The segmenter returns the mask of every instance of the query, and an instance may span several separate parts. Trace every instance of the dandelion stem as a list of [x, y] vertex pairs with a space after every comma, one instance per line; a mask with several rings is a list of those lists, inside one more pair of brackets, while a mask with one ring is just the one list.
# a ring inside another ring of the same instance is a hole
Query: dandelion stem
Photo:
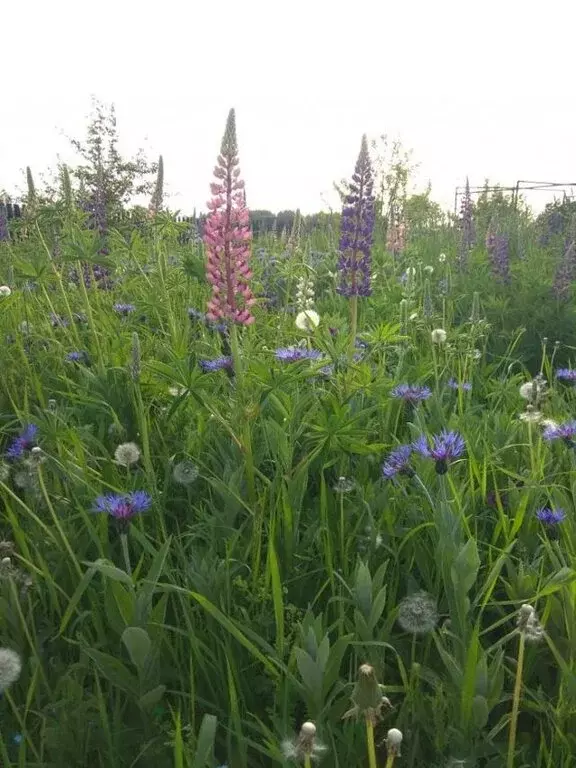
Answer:
[[507, 768], [514, 768], [517, 727], [522, 681], [524, 661], [525, 639], [525, 634], [522, 630], [519, 634], [519, 640], [516, 675], [513, 698], [508, 747]]
[[390, 754], [387, 759], [386, 766], [385, 768], [393, 768], [393, 766], [395, 758], [395, 754]]
[[309, 754], [306, 754], [304, 760], [304, 768], [311, 768], [311, 759]]
[[368, 750], [369, 768], [377, 768], [376, 751], [375, 747], [374, 732], [374, 726], [372, 721], [367, 717], [366, 722], [367, 746]]

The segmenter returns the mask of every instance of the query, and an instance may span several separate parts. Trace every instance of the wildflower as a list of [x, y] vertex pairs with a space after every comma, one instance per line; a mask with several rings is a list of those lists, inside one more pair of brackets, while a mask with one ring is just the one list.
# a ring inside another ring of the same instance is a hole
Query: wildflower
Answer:
[[344, 718], [354, 717], [360, 715], [364, 716], [367, 721], [375, 725], [381, 716], [381, 711], [384, 706], [391, 708], [392, 705], [387, 697], [383, 696], [382, 687], [378, 682], [374, 668], [368, 664], [364, 664], [359, 668], [358, 679], [351, 696], [351, 700], [353, 707], [344, 714]]
[[250, 253], [249, 243], [252, 237], [243, 181], [239, 179], [240, 174], [236, 130], [235, 112], [232, 108], [229, 113], [214, 174], [216, 181], [211, 184], [212, 199], [208, 204], [210, 211], [204, 227], [204, 241], [207, 251], [207, 278], [212, 287], [212, 296], [208, 303], [207, 318], [212, 321], [226, 320], [244, 325], [251, 325], [255, 320], [250, 310], [256, 301], [249, 286], [249, 281], [252, 276], [248, 261]]
[[340, 273], [340, 282], [337, 292], [346, 297], [361, 296], [365, 297], [371, 295], [370, 267], [375, 217], [375, 200], [373, 194], [373, 173], [370, 160], [367, 141], [365, 134], [362, 138], [360, 151], [352, 178], [345, 197], [341, 220], [338, 269]]
[[5, 285], [1, 285], [3, 286], [0, 286], [0, 297], [5, 298], [10, 296], [12, 292], [10, 287]]
[[560, 508], [555, 508], [543, 507], [536, 511], [536, 517], [543, 523], [548, 526], [554, 526], [562, 522], [566, 518], [566, 514], [564, 510]]
[[206, 322], [206, 314], [194, 308], [188, 308], [187, 312], [190, 320], [196, 320], [203, 323]]
[[388, 730], [386, 741], [387, 752], [389, 756], [401, 756], [400, 750], [403, 737], [402, 733], [399, 729], [393, 728]]
[[452, 431], [442, 430], [441, 433], [432, 437], [432, 447], [429, 446], [428, 439], [424, 434], [413, 443], [413, 448], [424, 457], [433, 459], [436, 463], [436, 472], [439, 474], [445, 474], [448, 469], [448, 464], [452, 461], [460, 457], [465, 451], [465, 443], [463, 438], [458, 432]]
[[403, 630], [412, 634], [426, 634], [432, 632], [438, 624], [438, 615], [437, 604], [434, 598], [427, 593], [422, 591], [406, 597], [400, 602], [398, 610], [398, 622]]
[[10, 687], [13, 683], [17, 681], [21, 673], [22, 663], [20, 655], [14, 650], [7, 648], [0, 648], [0, 694]]
[[302, 311], [307, 310], [312, 310], [314, 301], [314, 288], [311, 277], [307, 274], [299, 278], [296, 293], [296, 304]]
[[115, 303], [113, 306], [114, 311], [121, 315], [126, 316], [131, 313], [135, 311], [136, 308], [135, 305], [128, 303]]
[[468, 382], [459, 382], [454, 378], [450, 378], [447, 384], [449, 388], [456, 390], [469, 391], [472, 389], [472, 384]]
[[558, 369], [556, 372], [556, 378], [563, 381], [567, 381], [572, 383], [576, 383], [576, 369], [563, 368], [565, 369]]
[[558, 439], [562, 439], [570, 447], [575, 447], [574, 439], [576, 436], [576, 419], [562, 424], [548, 427], [544, 429], [543, 438], [548, 441], [552, 441]]
[[116, 449], [114, 454], [116, 463], [122, 466], [127, 467], [139, 461], [141, 453], [139, 447], [133, 442], [128, 442], [119, 445]]
[[546, 383], [540, 379], [536, 378], [533, 381], [522, 384], [519, 389], [519, 393], [521, 397], [532, 402], [536, 402], [538, 399], [546, 394]]
[[544, 418], [539, 422], [541, 427], [543, 430], [548, 429], [555, 429], [559, 426], [557, 421], [548, 418]]
[[290, 362], [288, 363], [297, 362], [303, 360], [317, 360], [321, 358], [322, 354], [320, 351], [312, 349], [308, 349], [301, 347], [291, 346], [293, 347], [280, 348], [275, 351], [275, 355], [276, 359], [282, 362]]
[[186, 486], [193, 484], [197, 480], [199, 473], [198, 469], [190, 460], [185, 460], [173, 466], [172, 477], [176, 483]]
[[438, 257], [438, 261], [443, 264], [446, 260], [446, 254], [444, 253], [440, 253]]
[[72, 351], [67, 353], [65, 357], [65, 361], [69, 362], [80, 363], [84, 363], [88, 362], [88, 354], [84, 351]]
[[117, 521], [123, 531], [125, 530], [133, 517], [146, 511], [150, 508], [152, 502], [150, 495], [143, 491], [135, 491], [124, 494], [106, 494], [98, 497], [95, 502], [94, 511], [108, 514]]
[[22, 431], [18, 437], [14, 439], [8, 448], [6, 456], [11, 459], [20, 459], [26, 451], [30, 450], [36, 443], [36, 436], [38, 432], [38, 427], [33, 424], [28, 424]]
[[292, 760], [298, 762], [305, 762], [306, 758], [316, 761], [319, 761], [328, 748], [316, 739], [316, 725], [312, 722], [308, 721], [302, 724], [299, 735], [296, 739], [287, 739], [282, 742], [282, 752], [286, 760]]
[[461, 271], [466, 269], [470, 251], [474, 245], [475, 237], [475, 231], [473, 219], [473, 205], [470, 190], [469, 181], [467, 177], [464, 193], [462, 197], [460, 212], [460, 223], [461, 237], [458, 258], [458, 264]]
[[355, 487], [355, 480], [342, 476], [338, 478], [338, 479], [334, 486], [334, 491], [341, 494], [345, 494], [351, 492]]
[[443, 329], [439, 328], [435, 329], [431, 332], [431, 339], [434, 344], [438, 344], [440, 345], [445, 343], [447, 339], [447, 332]]
[[426, 265], [425, 267], [424, 265], [423, 271], [430, 275], [434, 272], [434, 267], [430, 265]]
[[409, 476], [413, 475], [414, 473], [410, 465], [410, 460], [413, 450], [411, 445], [402, 445], [390, 452], [390, 453], [382, 465], [381, 469], [383, 477], [387, 479], [393, 479], [396, 475], [401, 474]]
[[416, 385], [400, 384], [391, 391], [391, 395], [396, 398], [401, 399], [412, 404], [414, 404], [428, 399], [432, 393], [429, 387], [425, 386]]
[[524, 634], [526, 642], [537, 642], [543, 638], [544, 630], [540, 623], [535, 609], [530, 604], [522, 604], [517, 620], [517, 628], [518, 632]]
[[306, 331], [310, 331], [319, 326], [320, 316], [313, 310], [309, 309], [299, 313], [296, 318], [295, 323], [300, 330]]
[[199, 364], [203, 372], [212, 372], [225, 369], [231, 369], [233, 364], [232, 362], [232, 358], [227, 356], [223, 356], [212, 360], [200, 360]]
[[510, 282], [509, 245], [509, 241], [507, 235], [493, 234], [487, 241], [487, 247], [493, 275], [497, 281], [506, 284]]
[[180, 397], [185, 394], [186, 390], [186, 388], [180, 387], [169, 387], [168, 389], [168, 393], [173, 397]]

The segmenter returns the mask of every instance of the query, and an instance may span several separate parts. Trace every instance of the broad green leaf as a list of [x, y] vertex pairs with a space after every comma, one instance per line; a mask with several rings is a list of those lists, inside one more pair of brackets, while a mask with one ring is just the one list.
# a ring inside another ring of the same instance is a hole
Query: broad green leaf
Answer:
[[127, 649], [132, 662], [141, 673], [143, 670], [149, 655], [151, 648], [151, 641], [147, 631], [139, 627], [127, 627], [122, 634], [122, 641]]

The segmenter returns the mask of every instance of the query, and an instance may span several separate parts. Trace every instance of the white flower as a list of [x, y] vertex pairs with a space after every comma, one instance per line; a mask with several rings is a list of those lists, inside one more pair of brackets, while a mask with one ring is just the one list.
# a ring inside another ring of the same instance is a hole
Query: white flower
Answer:
[[434, 272], [434, 267], [430, 265], [427, 265], [423, 267], [424, 271], [425, 272], [430, 275]]
[[426, 634], [433, 631], [438, 623], [438, 612], [436, 600], [432, 596], [427, 593], [422, 591], [406, 597], [401, 601], [398, 607], [398, 622], [402, 629], [412, 634]]
[[445, 344], [447, 337], [447, 332], [443, 329], [439, 328], [435, 329], [431, 332], [431, 339], [434, 344]]
[[440, 263], [444, 263], [446, 260], [446, 254], [444, 253], [440, 253], [438, 259], [438, 260]]
[[418, 318], [418, 314], [416, 311], [409, 316], [409, 320], [412, 321], [416, 320]]
[[19, 678], [21, 672], [22, 664], [19, 654], [13, 650], [8, 648], [0, 648], [0, 694], [11, 685]]
[[295, 323], [298, 329], [305, 331], [310, 331], [319, 326], [320, 320], [320, 316], [314, 310], [308, 309], [299, 313], [296, 318]]
[[546, 384], [536, 379], [532, 381], [522, 384], [519, 389], [519, 393], [522, 398], [531, 401], [536, 400], [545, 393]]
[[169, 394], [174, 397], [178, 397], [182, 396], [185, 392], [185, 388], [179, 387], [170, 387], [168, 390]]
[[127, 467], [137, 462], [140, 458], [140, 450], [136, 443], [131, 442], [121, 444], [117, 447], [114, 455], [116, 462], [122, 466]]
[[414, 277], [416, 274], [416, 268], [410, 266], [409, 268], [408, 266], [405, 272], [406, 277], [409, 278]]
[[174, 481], [185, 486], [192, 485], [198, 477], [199, 473], [198, 469], [190, 460], [185, 460], [173, 466], [172, 474]]
[[534, 408], [533, 406], [528, 405], [525, 412], [519, 415], [519, 420], [530, 423], [539, 423], [542, 419], [542, 413]]
[[8, 297], [10, 296], [12, 292], [10, 287], [5, 285], [1, 285], [3, 286], [0, 286], [0, 297]]
[[403, 738], [402, 732], [399, 729], [393, 728], [388, 731], [386, 741], [387, 750], [389, 755], [391, 754], [400, 756], [400, 749]]
[[26, 334], [30, 333], [33, 329], [33, 328], [32, 324], [25, 320], [20, 324], [20, 329], [22, 333]]

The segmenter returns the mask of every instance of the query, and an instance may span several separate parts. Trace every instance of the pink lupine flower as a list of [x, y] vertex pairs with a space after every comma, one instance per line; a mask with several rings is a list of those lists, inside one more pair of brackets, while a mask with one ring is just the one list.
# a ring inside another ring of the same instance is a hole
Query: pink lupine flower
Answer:
[[240, 178], [235, 118], [235, 113], [233, 109], [229, 113], [220, 152], [214, 172], [216, 181], [211, 184], [212, 200], [208, 202], [209, 213], [204, 230], [204, 241], [208, 255], [207, 264], [207, 278], [212, 286], [212, 295], [208, 303], [207, 318], [212, 321], [228, 321], [250, 326], [255, 320], [250, 310], [255, 300], [249, 285], [252, 274], [249, 265], [251, 232], [243, 182]]

